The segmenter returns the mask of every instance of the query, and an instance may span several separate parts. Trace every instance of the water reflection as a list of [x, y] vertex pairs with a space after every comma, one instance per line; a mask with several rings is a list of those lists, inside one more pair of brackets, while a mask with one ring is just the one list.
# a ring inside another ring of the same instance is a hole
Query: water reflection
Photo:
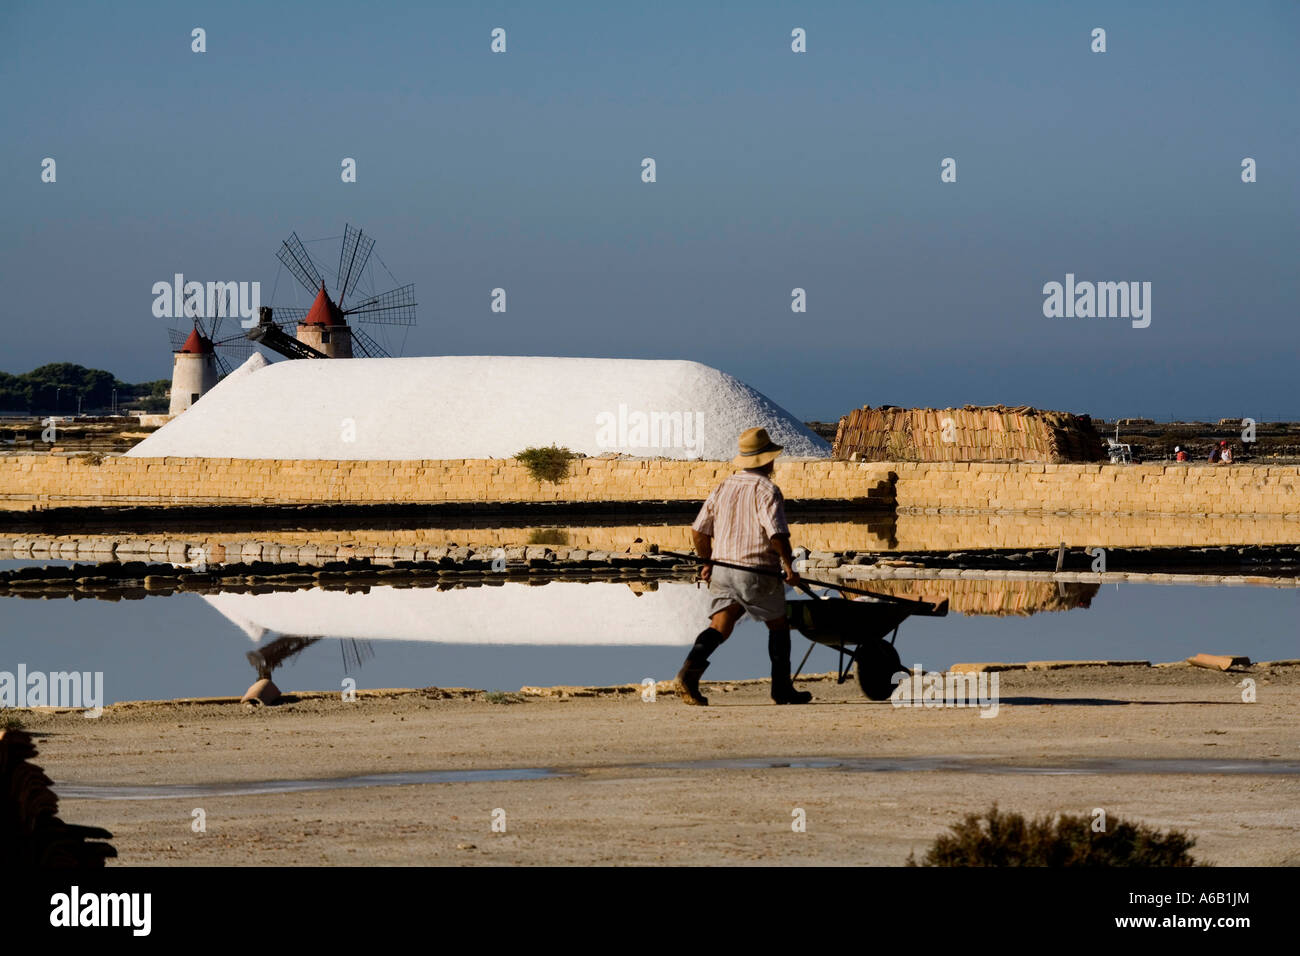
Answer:
[[[275, 668], [292, 659], [324, 638], [287, 635], [276, 638], [261, 648], [248, 652], [246, 658], [255, 671], [259, 680], [271, 680]], [[364, 661], [374, 657], [374, 650], [370, 642], [346, 639], [339, 644], [344, 674], [359, 671]]]
[[[190, 548], [209, 553], [209, 562], [241, 559], [227, 548], [264, 543], [296, 554], [299, 548], [338, 558], [448, 547], [489, 548], [531, 546], [614, 552], [626, 551], [635, 541], [677, 551], [691, 549], [689, 526], [695, 510], [639, 516], [585, 517], [579, 521], [539, 521], [537, 517], [425, 520], [402, 514], [386, 521], [367, 515], [333, 517], [287, 513], [279, 517], [179, 517], [160, 525], [159, 514], [87, 514], [81, 524], [43, 514], [3, 517], [0, 527], [0, 560], [54, 557], [105, 560], [117, 550], [137, 556], [154, 554], [156, 560], [168, 560], [169, 548], [182, 561]], [[1053, 549], [1063, 540], [1071, 549], [1283, 545], [1300, 543], [1300, 521], [1279, 515], [1164, 516], [986, 512], [938, 513], [904, 509], [877, 513], [820, 513], [789, 505], [794, 543], [809, 550], [866, 553]], [[13, 548], [14, 541], [26, 542], [26, 548]]]
[[[268, 636], [309, 634], [320, 637], [488, 644], [595, 645], [689, 645], [707, 613], [709, 598], [705, 587], [690, 582], [633, 580], [624, 582], [551, 582], [541, 585], [507, 581], [493, 587], [478, 586], [449, 588], [372, 586], [359, 593], [311, 588], [292, 591], [205, 594], [201, 598], [256, 642]], [[952, 612], [968, 615], [1024, 615], [1089, 607], [1100, 586], [1096, 584], [1027, 581], [907, 579], [869, 582], [871, 591], [937, 602], [947, 598]]]
[[1057, 582], [1042, 580], [961, 580], [887, 579], [859, 583], [875, 591], [902, 597], [934, 601], [948, 599], [950, 611], [966, 615], [991, 616], [1026, 616], [1039, 613], [1088, 608], [1101, 587], [1097, 583]]
[[[326, 638], [343, 640], [344, 674], [353, 673], [374, 653], [370, 640], [392, 640], [443, 644], [688, 646], [707, 617], [708, 590], [696, 582], [635, 580], [618, 583], [607, 582], [534, 584], [508, 581], [492, 587], [476, 586], [450, 588], [374, 586], [352, 592], [314, 588], [266, 593], [223, 593], [202, 595], [204, 601], [255, 642], [267, 642], [247, 655], [259, 678], [269, 680], [275, 667]], [[909, 580], [872, 582], [873, 591], [936, 602], [948, 599], [952, 611], [967, 615], [1019, 615], [1088, 607], [1100, 586], [1036, 581], [998, 581]]]
[[314, 588], [268, 593], [223, 593], [202, 595], [202, 599], [255, 641], [283, 635], [464, 644], [599, 645], [688, 645], [707, 616], [708, 591], [692, 583], [632, 580], [625, 582], [552, 582], [539, 586], [509, 580], [494, 586], [448, 588], [372, 586], [363, 591], [349, 592]]
[[[309, 576], [299, 575], [300, 591], [251, 585], [205, 593], [139, 591], [139, 600], [112, 602], [89, 590], [0, 596], [0, 669], [104, 671], [105, 702], [240, 694], [252, 676], [274, 671], [287, 690], [338, 690], [341, 678], [357, 676], [357, 687], [471, 687], [512, 692], [525, 685], [612, 685], [670, 678], [707, 612], [707, 591], [679, 577], [583, 581], [478, 577], [476, 585], [462, 579], [383, 580], [345, 590], [314, 586]], [[909, 619], [898, 639], [904, 661], [938, 669], [959, 661], [1105, 658], [1179, 660], [1200, 652], [1246, 654], [1258, 661], [1294, 657], [1297, 590], [1062, 583], [1038, 580], [906, 579], [854, 582], [902, 597], [949, 601], [949, 617]], [[725, 680], [764, 676], [768, 670], [763, 626], [745, 620], [716, 656], [710, 676]], [[834, 650], [816, 649], [804, 672], [827, 671], [835, 665]]]

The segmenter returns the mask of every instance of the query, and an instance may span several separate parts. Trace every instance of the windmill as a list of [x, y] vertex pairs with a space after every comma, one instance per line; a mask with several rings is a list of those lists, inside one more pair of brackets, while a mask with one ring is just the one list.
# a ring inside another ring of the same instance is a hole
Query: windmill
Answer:
[[361, 326], [365, 324], [412, 327], [416, 321], [413, 283], [378, 294], [358, 292], [361, 285], [369, 283], [368, 267], [375, 240], [357, 229], [345, 224], [332, 296], [317, 264], [295, 232], [283, 242], [276, 257], [313, 299], [310, 308], [265, 308], [260, 310], [259, 326], [247, 332], [248, 338], [292, 358], [316, 358], [387, 357], [390, 353]]
[[191, 327], [174, 327], [168, 330], [174, 357], [169, 415], [177, 415], [187, 409], [218, 382], [219, 378], [231, 372], [233, 363], [247, 358], [253, 350], [242, 329], [223, 338], [222, 325], [224, 317], [231, 314], [229, 300], [224, 298], [216, 306], [213, 317], [194, 316]]

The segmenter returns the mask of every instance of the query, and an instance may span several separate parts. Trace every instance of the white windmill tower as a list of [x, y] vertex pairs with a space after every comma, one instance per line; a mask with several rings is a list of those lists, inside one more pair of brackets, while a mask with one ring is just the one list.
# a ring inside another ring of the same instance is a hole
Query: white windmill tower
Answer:
[[184, 327], [169, 329], [173, 350], [173, 368], [169, 415], [174, 416], [183, 413], [216, 384], [222, 376], [230, 373], [232, 366], [226, 358], [243, 359], [254, 350], [242, 331], [223, 339], [218, 336], [225, 308], [217, 308], [217, 315], [207, 320], [196, 316], [187, 336]]

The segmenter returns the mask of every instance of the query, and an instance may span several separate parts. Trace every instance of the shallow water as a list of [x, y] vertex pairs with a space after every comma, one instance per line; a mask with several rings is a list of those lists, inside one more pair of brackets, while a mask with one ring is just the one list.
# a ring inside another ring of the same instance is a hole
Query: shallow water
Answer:
[[831, 769], [852, 772], [875, 773], [931, 771], [1004, 774], [1050, 775], [1136, 774], [1277, 775], [1300, 776], [1300, 761], [1195, 759], [1097, 759], [1069, 761], [1058, 765], [1026, 765], [1005, 763], [990, 759], [955, 756], [925, 756], [892, 758], [749, 758], [653, 764], [656, 769], [728, 769], [751, 770], [776, 769]]
[[240, 782], [186, 785], [123, 785], [111, 786], [56, 784], [54, 788], [59, 799], [134, 800], [253, 795], [372, 787], [469, 782], [494, 782], [545, 779], [565, 775], [559, 771], [542, 768], [508, 768], [502, 769], [423, 771], [362, 775], [350, 777]]
[[[934, 772], [1029, 775], [1108, 775], [1112, 774], [1275, 775], [1300, 776], [1300, 762], [1275, 760], [1158, 759], [1100, 759], [1069, 761], [1061, 764], [1032, 766], [956, 756], [878, 758], [822, 758], [818, 757], [752, 758], [690, 761], [636, 765], [633, 769], [678, 770], [832, 770], [859, 773]], [[551, 768], [504, 768], [498, 769], [399, 772], [336, 778], [297, 779], [201, 784], [147, 785], [100, 785], [58, 784], [54, 788], [61, 799], [136, 800], [238, 796], [390, 786], [537, 780], [569, 776], [573, 773]]]
[[[283, 691], [339, 689], [351, 677], [359, 688], [442, 686], [514, 691], [525, 685], [611, 685], [671, 678], [704, 620], [706, 593], [689, 584], [662, 582], [652, 591], [637, 582], [600, 584], [556, 581], [538, 587], [522, 584], [446, 590], [375, 587], [367, 595], [315, 590], [263, 595], [177, 595], [114, 603], [93, 600], [0, 598], [0, 670], [104, 672], [104, 704], [123, 700], [240, 695], [258, 676], [246, 654], [267, 648], [279, 637], [317, 638], [274, 669], [273, 678]], [[897, 640], [903, 663], [938, 670], [960, 661], [1121, 658], [1162, 661], [1182, 659], [1199, 652], [1226, 653], [1262, 660], [1300, 657], [1300, 596], [1295, 589], [1125, 585], [1101, 585], [1085, 607], [1019, 616], [950, 615], [945, 618], [912, 618], [904, 622]], [[708, 679], [741, 679], [768, 675], [765, 628], [746, 620], [714, 656]], [[803, 670], [817, 673], [835, 668], [837, 653], [819, 645]], [[796, 633], [793, 643], [795, 665], [809, 644]]]

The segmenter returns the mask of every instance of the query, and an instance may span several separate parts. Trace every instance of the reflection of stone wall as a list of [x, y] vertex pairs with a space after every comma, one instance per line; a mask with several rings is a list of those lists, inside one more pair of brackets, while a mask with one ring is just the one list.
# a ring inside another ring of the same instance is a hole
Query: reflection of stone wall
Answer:
[[1041, 612], [1087, 608], [1099, 589], [1097, 584], [1021, 580], [1015, 581], [983, 580], [895, 579], [891, 580], [876, 580], [858, 585], [870, 590], [902, 597], [938, 601], [947, 597], [951, 611], [968, 615], [1023, 616]]
[[1063, 541], [1071, 548], [1192, 547], [1215, 545], [1255, 545], [1300, 543], [1300, 520], [1280, 515], [1178, 516], [1075, 514], [930, 514], [908, 511], [897, 514], [897, 550], [908, 551], [1054, 548]]
[[[559, 484], [539, 484], [514, 460], [394, 461], [294, 461], [112, 457], [101, 460], [55, 456], [0, 456], [0, 496], [41, 501], [88, 499], [103, 504], [139, 502], [177, 504], [236, 503], [293, 503], [616, 502], [701, 500], [734, 468], [725, 462], [586, 458], [573, 463], [571, 475]], [[824, 460], [779, 461], [775, 477], [789, 500], [858, 500], [880, 508], [1026, 511], [1195, 516], [1248, 515], [1300, 516], [1300, 467], [1253, 465], [1214, 466], [940, 462], [864, 463]]]
[[[449, 546], [482, 547], [536, 545], [594, 551], [627, 551], [639, 537], [643, 546], [654, 544], [665, 550], [690, 552], [693, 547], [688, 524], [656, 526], [631, 525], [529, 528], [525, 527], [485, 528], [416, 527], [401, 529], [273, 529], [179, 530], [150, 534], [68, 532], [63, 534], [0, 535], [0, 561], [12, 556], [12, 541], [20, 542], [23, 556], [102, 560], [114, 554], [144, 557], [152, 554], [155, 560], [188, 561], [190, 548], [208, 548], [210, 560], [224, 560], [225, 548], [254, 542], [271, 543], [282, 547], [424, 549]], [[792, 527], [795, 544], [813, 551], [875, 551], [891, 549], [893, 521], [888, 514], [870, 522], [830, 522], [794, 523]]]

